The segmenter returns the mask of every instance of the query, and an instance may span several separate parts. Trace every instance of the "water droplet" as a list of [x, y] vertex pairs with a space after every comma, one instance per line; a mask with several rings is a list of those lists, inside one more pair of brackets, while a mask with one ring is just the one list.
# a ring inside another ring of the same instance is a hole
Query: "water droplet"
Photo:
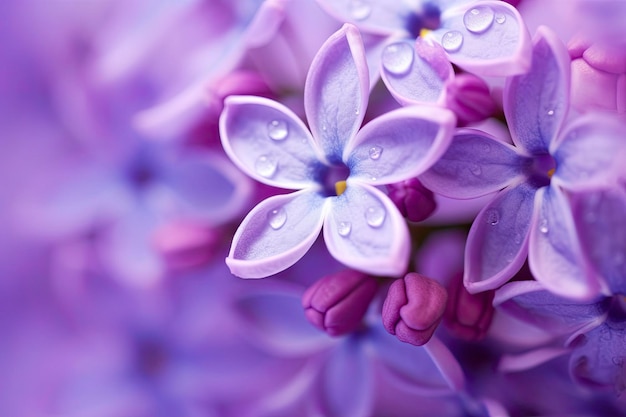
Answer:
[[492, 8], [488, 6], [477, 6], [467, 11], [464, 15], [463, 20], [466, 28], [470, 31], [476, 33], [482, 33], [489, 29], [493, 23], [494, 19], [494, 13]]
[[359, 115], [360, 114], [360, 110], [358, 109], [359, 108], [355, 109], [355, 115]]
[[499, 24], [503, 24], [506, 20], [506, 16], [503, 14], [499, 14], [498, 12], [495, 17], [495, 21]]
[[555, 112], [553, 111], [555, 110], [550, 110], [546, 113], [550, 116], [553, 116]]
[[398, 42], [387, 46], [383, 53], [382, 60], [384, 68], [393, 74], [400, 75], [406, 74], [410, 69], [414, 60], [414, 50], [411, 44], [404, 42]]
[[481, 143], [479, 148], [481, 153], [490, 153], [491, 151], [491, 145], [488, 143], [483, 143], [485, 142]]
[[377, 179], [377, 177], [373, 176], [371, 176], [371, 181], [376, 181]]
[[350, 13], [352, 17], [356, 20], [363, 20], [369, 17], [372, 11], [372, 6], [371, 8], [370, 0], [352, 0], [349, 5]]
[[269, 212], [267, 216], [269, 224], [274, 230], [278, 230], [285, 225], [287, 218], [287, 214], [284, 208], [280, 207], [274, 209]]
[[288, 126], [286, 122], [282, 120], [274, 120], [268, 123], [268, 134], [270, 138], [276, 141], [281, 141], [287, 138], [288, 134]]
[[548, 223], [549, 222], [545, 219], [542, 219], [539, 226], [539, 231], [543, 234], [547, 234], [549, 230]]
[[352, 223], [343, 221], [338, 224], [338, 231], [339, 235], [343, 237], [347, 237], [350, 234], [351, 230], [351, 224]]
[[274, 159], [267, 155], [262, 155], [256, 159], [255, 168], [258, 174], [266, 178], [271, 178], [275, 174], [278, 164]]
[[383, 148], [379, 146], [371, 146], [369, 150], [369, 155], [370, 159], [374, 160], [378, 160], [381, 156], [383, 151]]
[[385, 220], [386, 212], [384, 208], [380, 206], [373, 206], [366, 209], [365, 214], [366, 221], [369, 226], [376, 228], [381, 226]]
[[445, 50], [449, 52], [454, 52], [458, 51], [461, 47], [463, 43], [463, 36], [461, 32], [454, 30], [445, 33], [442, 38], [442, 45]]
[[325, 131], [327, 130], [327, 127], [324, 123], [322, 126], [322, 130]]
[[514, 242], [517, 244], [521, 244], [523, 240], [523, 235], [520, 233], [515, 233], [514, 238]]
[[494, 209], [488, 209], [485, 214], [485, 222], [493, 226], [494, 226], [498, 224], [500, 219], [500, 214], [498, 210]]
[[478, 176], [482, 174], [482, 168], [477, 164], [471, 164], [469, 170], [470, 168], [470, 171], [473, 175]]

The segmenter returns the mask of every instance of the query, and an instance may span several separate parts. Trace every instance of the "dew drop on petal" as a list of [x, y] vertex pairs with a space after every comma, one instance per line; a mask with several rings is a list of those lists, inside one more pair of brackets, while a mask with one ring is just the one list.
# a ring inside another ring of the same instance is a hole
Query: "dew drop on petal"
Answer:
[[352, 227], [350, 222], [342, 221], [338, 223], [338, 231], [339, 235], [343, 237], [347, 237], [349, 235], [351, 231], [351, 227]]
[[268, 123], [268, 136], [272, 139], [276, 141], [281, 141], [287, 138], [288, 134], [288, 127], [287, 123], [283, 120], [274, 120]]
[[501, 24], [503, 24], [506, 20], [506, 16], [503, 14], [498, 13], [497, 15], [496, 13], [495, 19], [496, 23]]
[[478, 6], [472, 8], [465, 13], [463, 19], [465, 27], [471, 32], [476, 33], [482, 33], [489, 29], [493, 23], [494, 19], [494, 12], [492, 8], [488, 6]]
[[370, 159], [375, 160], [381, 159], [379, 158], [381, 157], [383, 150], [383, 148], [379, 146], [371, 146], [369, 150], [369, 155]]
[[373, 206], [366, 209], [365, 214], [366, 221], [369, 226], [376, 228], [381, 226], [384, 221], [386, 216], [386, 212], [384, 208], [380, 206]]
[[547, 234], [549, 230], [548, 223], [547, 219], [543, 218], [545, 219], [542, 219], [539, 225], [539, 231], [543, 234]]
[[553, 116], [555, 112], [553, 111], [555, 110], [550, 110], [546, 113], [550, 116]]
[[476, 176], [478, 176], [482, 174], [482, 168], [477, 164], [471, 164], [469, 168], [471, 173]]
[[280, 207], [272, 210], [268, 213], [267, 217], [269, 225], [275, 230], [277, 230], [284, 226], [286, 222], [287, 218], [287, 214], [284, 208]]
[[496, 209], [488, 209], [485, 214], [485, 222], [493, 226], [494, 226], [498, 224], [500, 220], [500, 214], [498, 210]]
[[351, 0], [349, 5], [350, 15], [356, 20], [364, 20], [368, 18], [372, 12], [372, 8], [370, 0]]
[[414, 50], [411, 44], [404, 42], [397, 42], [387, 46], [383, 52], [382, 59], [383, 65], [386, 70], [393, 74], [400, 75], [406, 74], [412, 66], [414, 59]]
[[256, 172], [263, 177], [267, 178], [271, 178], [275, 174], [278, 167], [278, 163], [274, 159], [267, 155], [262, 155], [257, 158], [255, 165]]
[[461, 32], [454, 30], [445, 33], [442, 38], [442, 45], [445, 50], [449, 52], [454, 52], [458, 51], [461, 47], [463, 43], [463, 36]]

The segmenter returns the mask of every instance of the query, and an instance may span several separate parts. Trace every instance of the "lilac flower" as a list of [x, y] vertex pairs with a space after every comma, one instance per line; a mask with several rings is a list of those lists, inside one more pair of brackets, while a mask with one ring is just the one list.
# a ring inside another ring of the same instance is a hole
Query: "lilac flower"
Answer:
[[532, 68], [529, 73], [507, 79], [504, 95], [504, 109], [514, 146], [478, 130], [460, 128], [447, 152], [435, 166], [420, 178], [424, 185], [446, 196], [458, 198], [471, 198], [501, 191], [479, 213], [472, 226], [466, 248], [465, 286], [472, 292], [496, 288], [512, 277], [522, 265], [527, 255], [533, 275], [551, 291], [564, 296], [583, 298], [593, 297], [607, 289], [603, 279], [591, 273], [583, 260], [581, 242], [577, 235], [568, 193], [578, 191], [591, 193], [601, 189], [616, 187], [625, 174], [624, 167], [618, 161], [626, 152], [626, 144], [623, 140], [625, 127], [616, 120], [600, 115], [591, 115], [579, 119], [562, 128], [569, 105], [569, 60], [565, 48], [553, 33], [544, 28], [539, 30], [534, 43]]
[[517, 370], [533, 367], [561, 355], [569, 355], [569, 368], [571, 376], [579, 383], [594, 389], [607, 389], [620, 395], [626, 388], [626, 370], [623, 365], [626, 355], [626, 306], [623, 296], [603, 297], [590, 302], [580, 302], [558, 296], [547, 291], [537, 282], [527, 281], [507, 284], [498, 291], [494, 303], [501, 310], [551, 335], [552, 341], [523, 354], [505, 357], [501, 364], [502, 369]]
[[313, 243], [324, 224], [324, 238], [331, 254], [347, 266], [375, 275], [401, 275], [406, 268], [410, 244], [406, 224], [394, 204], [376, 186], [414, 177], [432, 165], [447, 147], [455, 117], [445, 109], [418, 107], [399, 109], [373, 120], [360, 130], [368, 100], [369, 80], [362, 42], [358, 31], [353, 25], [346, 25], [326, 42], [314, 60], [305, 85], [305, 107], [312, 135], [290, 110], [278, 103], [263, 98], [230, 96], [219, 124], [225, 150], [234, 162], [250, 176], [266, 184], [300, 191], [268, 198], [252, 210], [244, 220], [235, 234], [227, 262], [234, 275], [250, 278], [266, 277], [285, 269], [300, 259]]
[[[396, 2], [392, 3], [382, 0], [342, 1], [318, 0], [320, 5], [339, 20], [353, 23], [365, 32], [394, 37], [416, 38], [421, 36], [426, 40], [439, 44], [451, 62], [469, 71], [484, 75], [509, 75], [524, 72], [529, 66], [529, 36], [519, 14], [515, 8], [503, 2], [474, 0], [421, 0]], [[383, 53], [382, 62], [389, 72], [401, 75], [409, 71], [414, 58], [410, 44], [400, 43]]]

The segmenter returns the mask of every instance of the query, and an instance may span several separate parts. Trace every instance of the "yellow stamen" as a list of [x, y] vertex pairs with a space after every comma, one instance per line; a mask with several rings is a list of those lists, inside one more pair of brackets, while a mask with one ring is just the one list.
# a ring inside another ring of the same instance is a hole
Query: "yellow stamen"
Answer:
[[335, 185], [336, 195], [339, 196], [344, 193], [347, 187], [347, 184], [345, 180], [343, 180], [335, 183]]
[[555, 168], [553, 168], [549, 170], [547, 174], [549, 179], [550, 178], [551, 178], [555, 172]]
[[422, 30], [421, 28], [419, 35], [421, 38], [425, 38], [431, 31], [431, 30], [424, 28]]

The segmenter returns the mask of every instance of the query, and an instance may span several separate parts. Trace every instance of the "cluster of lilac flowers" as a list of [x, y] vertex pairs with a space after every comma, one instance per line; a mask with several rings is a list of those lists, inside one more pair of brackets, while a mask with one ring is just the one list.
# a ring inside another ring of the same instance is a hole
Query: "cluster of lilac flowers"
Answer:
[[126, 0], [32, 2], [11, 0], [1, 4], [0, 124], [2, 131], [0, 206], [0, 416], [14, 417], [599, 417], [626, 416], [626, 27], [626, 2], [619, 0]]

